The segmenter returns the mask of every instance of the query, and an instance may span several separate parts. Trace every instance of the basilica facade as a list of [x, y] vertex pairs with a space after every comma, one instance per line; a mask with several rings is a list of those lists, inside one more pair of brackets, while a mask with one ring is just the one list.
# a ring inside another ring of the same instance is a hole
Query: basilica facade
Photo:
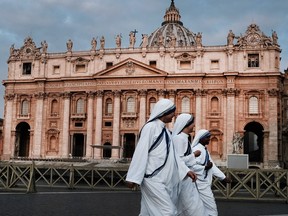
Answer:
[[[282, 129], [282, 96], [284, 75], [280, 72], [280, 49], [276, 31], [269, 36], [265, 35], [257, 24], [249, 24], [245, 32], [239, 36], [235, 35], [232, 30], [227, 29], [227, 45], [206, 46], [202, 42], [202, 33], [195, 33], [186, 28], [181, 21], [180, 13], [173, 0], [164, 14], [164, 20], [159, 28], [150, 34], [142, 34], [141, 44], [136, 47], [136, 32], [131, 31], [129, 35], [129, 47], [122, 47], [120, 34], [115, 40], [115, 48], [106, 48], [104, 36], [98, 40], [92, 37], [90, 50], [82, 51], [73, 51], [73, 41], [67, 40], [67, 50], [60, 53], [48, 53], [48, 43], [44, 40], [38, 48], [31, 37], [26, 38], [22, 47], [18, 48], [11, 46], [8, 62], [8, 78], [2, 82], [5, 88], [4, 139], [1, 158], [5, 160], [12, 158], [34, 158], [51, 159], [75, 157], [90, 160], [108, 158], [114, 160], [131, 159], [138, 139], [139, 131], [148, 118], [155, 103], [162, 98], [168, 98], [174, 101], [177, 107], [176, 116], [182, 113], [191, 113], [195, 118], [195, 131], [204, 128], [210, 130], [212, 135], [209, 149], [215, 162], [220, 165], [226, 166], [228, 154], [249, 154], [249, 164], [261, 167], [271, 167], [283, 164]], [[173, 128], [173, 121], [168, 127]]]

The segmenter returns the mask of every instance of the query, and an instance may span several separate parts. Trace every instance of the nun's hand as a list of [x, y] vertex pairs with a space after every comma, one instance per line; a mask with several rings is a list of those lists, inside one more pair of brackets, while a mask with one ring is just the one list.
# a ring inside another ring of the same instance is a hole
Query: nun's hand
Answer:
[[195, 157], [197, 157], [201, 155], [201, 151], [199, 150], [195, 150], [197, 151], [193, 152]]
[[213, 164], [211, 161], [208, 161], [207, 165], [205, 166], [205, 170], [208, 170], [212, 168]]
[[125, 184], [126, 182], [127, 187], [133, 190], [135, 190], [137, 186], [137, 184], [133, 182], [126, 181]]
[[187, 173], [187, 176], [191, 178], [194, 183], [197, 179], [197, 176], [194, 172], [190, 171]]

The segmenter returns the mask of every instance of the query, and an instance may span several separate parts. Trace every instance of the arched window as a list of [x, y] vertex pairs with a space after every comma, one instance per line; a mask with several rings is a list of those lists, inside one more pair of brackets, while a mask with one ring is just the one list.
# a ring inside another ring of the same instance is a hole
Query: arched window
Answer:
[[150, 115], [156, 103], [156, 99], [153, 97], [152, 96], [149, 100], [149, 113]]
[[189, 97], [186, 96], [182, 98], [181, 105], [182, 110], [180, 111], [183, 113], [188, 113], [192, 112], [190, 110], [190, 101]]
[[135, 111], [135, 99], [133, 97], [129, 97], [127, 100], [127, 109], [126, 109], [128, 113], [134, 113]]
[[55, 115], [54, 116], [59, 114], [59, 104], [57, 100], [55, 98], [53, 101], [52, 99], [51, 106], [51, 115]]
[[105, 114], [107, 115], [112, 114], [113, 108], [112, 103], [112, 99], [111, 98], [107, 98], [106, 100], [105, 107]]
[[76, 113], [79, 114], [83, 114], [84, 112], [84, 100], [81, 98], [77, 100], [76, 105]]
[[219, 112], [219, 101], [217, 97], [213, 97], [211, 100], [211, 111], [214, 112]]
[[21, 115], [23, 115], [27, 116], [29, 112], [29, 104], [28, 99], [27, 101], [26, 99], [22, 101], [21, 108]]
[[254, 96], [253, 96], [249, 98], [249, 114], [257, 114], [259, 113], [258, 106], [258, 98]]

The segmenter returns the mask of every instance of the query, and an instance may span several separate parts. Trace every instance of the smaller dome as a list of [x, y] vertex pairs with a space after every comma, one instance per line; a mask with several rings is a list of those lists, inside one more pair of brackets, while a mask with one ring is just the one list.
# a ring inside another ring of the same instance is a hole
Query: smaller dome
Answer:
[[183, 26], [183, 23], [180, 21], [181, 17], [178, 9], [175, 7], [174, 0], [172, 0], [171, 3], [170, 7], [166, 10], [166, 12], [164, 16], [164, 21], [162, 22], [162, 26], [157, 29], [149, 36], [148, 41], [148, 47], [162, 47], [160, 46], [169, 47], [176, 47], [195, 46], [195, 41], [194, 36], [195, 34]]

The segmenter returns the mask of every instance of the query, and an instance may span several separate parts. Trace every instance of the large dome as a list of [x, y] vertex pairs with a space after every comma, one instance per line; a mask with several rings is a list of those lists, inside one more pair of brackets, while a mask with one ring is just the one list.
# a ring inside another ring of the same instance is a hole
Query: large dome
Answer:
[[163, 46], [168, 48], [169, 47], [176, 47], [195, 46], [195, 34], [183, 26], [183, 23], [180, 21], [181, 17], [178, 9], [175, 7], [174, 0], [172, 0], [170, 6], [166, 11], [164, 18], [164, 23], [163, 21], [162, 26], [157, 29], [149, 36], [148, 41], [148, 47], [158, 47]]

